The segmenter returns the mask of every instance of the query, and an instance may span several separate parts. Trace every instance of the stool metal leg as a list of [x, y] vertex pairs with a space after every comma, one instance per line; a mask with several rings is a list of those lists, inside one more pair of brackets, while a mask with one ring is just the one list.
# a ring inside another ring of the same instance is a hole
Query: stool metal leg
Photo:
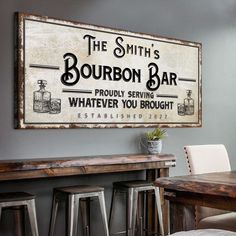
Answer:
[[155, 187], [154, 189], [155, 193], [156, 204], [158, 213], [159, 223], [160, 227], [161, 235], [164, 236], [164, 231], [163, 222], [162, 211], [161, 204], [160, 195], [159, 188]]
[[132, 220], [133, 204], [134, 206], [133, 202], [134, 188], [130, 188], [129, 190], [128, 188], [127, 203], [127, 219], [126, 228], [127, 236], [132, 236]]
[[105, 233], [106, 236], [109, 236], [108, 224], [107, 220], [106, 209], [105, 203], [104, 192], [100, 192], [98, 195], [100, 207], [101, 211], [103, 224]]
[[30, 223], [32, 235], [34, 236], [38, 236], [39, 235], [38, 232], [37, 218], [36, 215], [35, 200], [34, 199], [32, 200], [27, 200], [27, 208], [29, 216]]
[[115, 206], [116, 201], [117, 193], [116, 189], [113, 188], [113, 190], [111, 202], [110, 212], [109, 219], [109, 227], [110, 233], [112, 236], [112, 227], [114, 214]]
[[73, 194], [71, 194], [70, 196], [69, 194], [68, 205], [68, 223], [67, 236], [76, 236], [77, 232], [78, 220], [79, 202], [79, 197]]
[[133, 207], [132, 211], [131, 215], [132, 213], [131, 219], [132, 217], [132, 224], [131, 229], [132, 227], [131, 233], [132, 231], [132, 236], [135, 236], [135, 230], [137, 215], [138, 198], [138, 191], [135, 189], [134, 188], [133, 195]]
[[49, 236], [53, 236], [54, 233], [56, 220], [58, 208], [58, 200], [55, 194], [54, 193], [52, 206], [51, 213], [50, 225], [49, 232]]

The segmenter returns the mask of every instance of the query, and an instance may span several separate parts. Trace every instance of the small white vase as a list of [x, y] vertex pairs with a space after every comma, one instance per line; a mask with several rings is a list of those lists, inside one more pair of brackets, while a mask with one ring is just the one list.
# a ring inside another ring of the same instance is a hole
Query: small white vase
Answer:
[[156, 141], [147, 141], [147, 150], [149, 154], [160, 154], [162, 150], [162, 140], [158, 140]]

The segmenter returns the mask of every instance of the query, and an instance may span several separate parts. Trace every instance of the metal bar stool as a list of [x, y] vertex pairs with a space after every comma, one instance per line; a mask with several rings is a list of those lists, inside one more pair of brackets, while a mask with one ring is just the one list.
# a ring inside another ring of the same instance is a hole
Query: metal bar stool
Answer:
[[[105, 203], [104, 194], [104, 188], [96, 186], [78, 185], [79, 186], [63, 187], [54, 189], [53, 197], [53, 201], [51, 215], [50, 225], [49, 236], [53, 236], [55, 227], [57, 213], [58, 207], [59, 202], [66, 201], [66, 217], [67, 220], [66, 225], [66, 236], [77, 236], [78, 219], [79, 207], [80, 200], [87, 200], [88, 198], [92, 198], [96, 197], [99, 201], [102, 218], [105, 235], [109, 236], [108, 226], [107, 219]], [[87, 225], [86, 235], [89, 235], [89, 230]]]
[[[139, 194], [140, 193], [152, 190], [154, 191], [155, 195], [156, 206], [158, 211], [158, 215], [161, 234], [163, 236], [164, 236], [163, 221], [161, 203], [160, 197], [159, 188], [154, 186], [153, 182], [149, 181], [142, 180], [138, 180], [136, 181], [132, 181], [114, 182], [113, 185], [113, 190], [111, 206], [109, 221], [109, 225], [110, 233], [111, 235], [125, 233], [129, 236], [135, 236], [135, 230], [137, 215], [138, 196]], [[127, 197], [127, 201], [126, 216], [127, 214], [126, 223], [126, 231], [121, 232], [117, 232], [112, 234], [112, 227], [114, 211], [116, 198], [118, 193], [125, 193]]]
[[[35, 202], [35, 196], [28, 193], [22, 192], [13, 192], [9, 193], [0, 193], [0, 220], [1, 218], [1, 214], [3, 209], [12, 209], [14, 210], [21, 207], [25, 210], [27, 210], [29, 218], [32, 236], [38, 236], [38, 229], [36, 213]], [[21, 232], [17, 232], [17, 234], [21, 234]], [[21, 219], [22, 223], [23, 222], [25, 220]], [[20, 227], [24, 228], [23, 225]]]

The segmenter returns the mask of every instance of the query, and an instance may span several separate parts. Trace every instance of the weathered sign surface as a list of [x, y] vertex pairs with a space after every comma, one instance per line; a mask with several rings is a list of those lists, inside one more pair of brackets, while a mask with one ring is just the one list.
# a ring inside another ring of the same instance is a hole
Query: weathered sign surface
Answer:
[[193, 127], [201, 126], [201, 43], [196, 43], [148, 35], [84, 24], [19, 13], [17, 17], [17, 58], [16, 62], [17, 68], [17, 108], [16, 119], [18, 128], [52, 128], [101, 127], [147, 127], [154, 126], [177, 127]]

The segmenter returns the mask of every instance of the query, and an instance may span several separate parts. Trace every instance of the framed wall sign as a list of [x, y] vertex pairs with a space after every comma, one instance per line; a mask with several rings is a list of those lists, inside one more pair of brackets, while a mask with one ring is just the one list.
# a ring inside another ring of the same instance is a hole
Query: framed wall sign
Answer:
[[16, 86], [17, 103], [16, 128], [71, 128], [84, 127], [88, 128], [127, 127], [152, 127], [156, 126], [171, 127], [201, 127], [202, 112], [201, 97], [201, 44], [197, 43], [142, 34], [73, 22], [32, 15], [17, 13], [16, 66], [17, 81]]

